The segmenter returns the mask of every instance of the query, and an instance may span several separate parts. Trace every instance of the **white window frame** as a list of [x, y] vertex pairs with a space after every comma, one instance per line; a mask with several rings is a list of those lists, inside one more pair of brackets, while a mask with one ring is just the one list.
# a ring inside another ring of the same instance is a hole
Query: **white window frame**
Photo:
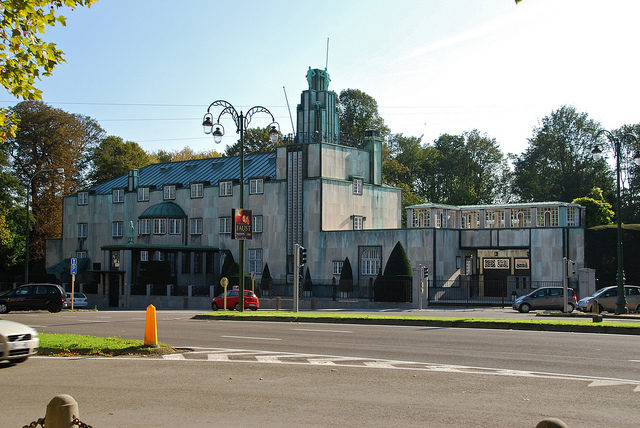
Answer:
[[[558, 227], [558, 207], [548, 207], [544, 208], [538, 207], [537, 210], [537, 227]], [[549, 226], [545, 226], [545, 218], [547, 212], [550, 216], [550, 222]]]
[[190, 186], [190, 196], [192, 199], [197, 198], [203, 198], [203, 194], [204, 184], [200, 182], [201, 183], [191, 183]]
[[139, 187], [137, 190], [137, 201], [140, 202], [149, 201], [149, 191], [150, 191], [149, 187]]
[[156, 235], [163, 235], [167, 233], [167, 225], [166, 218], [153, 218], [153, 234]]
[[232, 228], [231, 221], [231, 217], [219, 217], [219, 234], [231, 234], [231, 226]]
[[249, 273], [254, 273], [261, 274], [263, 267], [263, 248], [257, 248], [248, 250], [249, 260]]
[[431, 209], [413, 209], [413, 228], [421, 228], [430, 227], [431, 213]]
[[149, 261], [149, 251], [147, 250], [141, 250], [140, 253], [140, 261]]
[[87, 238], [88, 234], [88, 223], [77, 223], [77, 237], [80, 238]]
[[121, 221], [113, 221], [112, 224], [112, 237], [116, 238], [120, 238], [123, 237], [123, 222]]
[[176, 185], [164, 185], [163, 188], [163, 200], [175, 200]]
[[[511, 213], [511, 226], [520, 228], [525, 227], [532, 227], [531, 218], [531, 208], [526, 208], [516, 209], [512, 208]], [[523, 216], [523, 223], [525, 224], [520, 224], [519, 217], [521, 213]]]
[[220, 181], [219, 184], [219, 195], [220, 197], [224, 197], [233, 196], [233, 181], [229, 180], [225, 180], [227, 181]]
[[263, 194], [264, 192], [264, 179], [260, 178], [255, 178], [257, 179], [250, 179], [249, 182], [249, 194], [252, 195]]
[[201, 218], [191, 218], [189, 221], [189, 231], [191, 235], [201, 235], [203, 232], [203, 219]]
[[381, 257], [382, 251], [381, 247], [377, 246], [363, 246], [359, 248], [360, 275], [364, 275], [373, 276], [378, 275], [381, 265]]
[[252, 232], [255, 233], [262, 233], [263, 231], [263, 216], [261, 215], [254, 215], [252, 219]]
[[364, 228], [364, 220], [365, 220], [364, 216], [353, 215], [353, 230], [363, 230]]
[[113, 189], [112, 192], [112, 203], [116, 204], [117, 203], [123, 203], [124, 201], [124, 189]]
[[333, 275], [341, 275], [341, 274], [343, 267], [344, 261], [342, 260], [335, 260], [333, 261], [332, 262], [332, 271]]
[[147, 218], [143, 218], [145, 219], [138, 219], [138, 235], [150, 235], [151, 233], [151, 219]]
[[578, 220], [577, 212], [577, 208], [575, 207], [567, 207], [567, 226], [577, 226], [577, 218]]
[[480, 220], [479, 222], [480, 215], [479, 211], [473, 210], [475, 211], [461, 211], [461, 229], [476, 229], [480, 227]]
[[77, 205], [81, 206], [84, 205], [88, 205], [88, 192], [84, 191], [82, 191], [77, 193]]
[[169, 234], [172, 235], [180, 235], [182, 232], [182, 219], [178, 218], [170, 218], [168, 224], [169, 222]]
[[353, 181], [352, 186], [352, 191], [354, 195], [362, 195], [363, 193], [363, 179], [361, 178], [353, 178], [352, 181]]
[[83, 250], [79, 250], [81, 251], [76, 251], [76, 258], [81, 259], [83, 258], [87, 258], [87, 251]]
[[158, 250], [156, 250], [153, 255], [153, 260], [156, 261], [164, 261], [165, 259], [165, 254]]

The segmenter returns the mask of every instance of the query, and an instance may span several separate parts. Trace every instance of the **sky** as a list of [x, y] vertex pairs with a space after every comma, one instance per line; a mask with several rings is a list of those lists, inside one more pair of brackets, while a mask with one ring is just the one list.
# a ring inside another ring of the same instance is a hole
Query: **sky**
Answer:
[[[337, 93], [347, 88], [360, 89], [377, 100], [381, 115], [393, 133], [422, 137], [427, 144], [443, 133], [458, 134], [476, 129], [495, 139], [505, 153], [522, 154], [541, 119], [563, 105], [572, 105], [609, 129], [640, 122], [640, 101], [638, 43], [640, 39], [640, 0], [524, 0], [517, 6], [513, 0], [373, 0], [361, 1], [327, 0], [319, 2], [292, 0], [221, 2], [206, 0], [99, 0], [93, 6], [66, 12], [67, 26], [50, 28], [43, 37], [64, 51], [66, 61], [36, 85], [43, 90], [43, 101], [57, 108], [95, 118], [108, 134], [136, 142], [147, 151], [176, 151], [188, 146], [195, 151], [220, 151], [237, 140], [229, 115], [222, 120], [226, 133], [220, 146], [202, 132], [202, 118], [211, 102], [220, 98], [229, 102], [240, 112], [260, 104], [272, 111], [284, 134], [293, 132], [284, 90], [294, 118], [301, 91], [307, 89], [306, 69], [327, 67], [331, 80], [329, 88]], [[266, 126], [270, 121], [267, 115], [257, 113], [249, 126]], [[5, 91], [0, 96], [0, 106], [10, 106], [18, 102]]]

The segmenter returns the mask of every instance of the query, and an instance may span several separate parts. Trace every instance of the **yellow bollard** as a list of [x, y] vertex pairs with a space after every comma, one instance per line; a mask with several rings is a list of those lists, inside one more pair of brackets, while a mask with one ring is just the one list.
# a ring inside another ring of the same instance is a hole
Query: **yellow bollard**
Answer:
[[147, 307], [146, 314], [145, 332], [144, 339], [144, 345], [154, 347], [158, 347], [157, 336], [156, 312], [156, 308], [151, 304]]

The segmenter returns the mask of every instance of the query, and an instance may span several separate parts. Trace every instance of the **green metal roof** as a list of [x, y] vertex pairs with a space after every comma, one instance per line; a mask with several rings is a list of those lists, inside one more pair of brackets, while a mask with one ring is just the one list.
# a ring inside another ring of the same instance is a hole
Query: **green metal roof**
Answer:
[[504, 204], [482, 205], [461, 205], [457, 206], [451, 205], [432, 203], [426, 203], [408, 206], [407, 208], [415, 209], [428, 208], [438, 208], [447, 209], [468, 210], [495, 209], [511, 208], [544, 207], [558, 206], [569, 207], [578, 207], [581, 205], [577, 204], [554, 201], [548, 202], [537, 202]]
[[173, 202], [163, 202], [151, 206], [146, 209], [138, 218], [183, 218], [187, 217], [184, 211], [180, 206]]

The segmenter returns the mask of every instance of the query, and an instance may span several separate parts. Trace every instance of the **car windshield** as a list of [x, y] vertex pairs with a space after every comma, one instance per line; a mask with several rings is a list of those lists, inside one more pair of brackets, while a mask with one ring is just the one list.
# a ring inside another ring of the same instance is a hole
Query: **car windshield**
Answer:
[[598, 290], [591, 295], [591, 297], [599, 297], [609, 289], [606, 288]]

